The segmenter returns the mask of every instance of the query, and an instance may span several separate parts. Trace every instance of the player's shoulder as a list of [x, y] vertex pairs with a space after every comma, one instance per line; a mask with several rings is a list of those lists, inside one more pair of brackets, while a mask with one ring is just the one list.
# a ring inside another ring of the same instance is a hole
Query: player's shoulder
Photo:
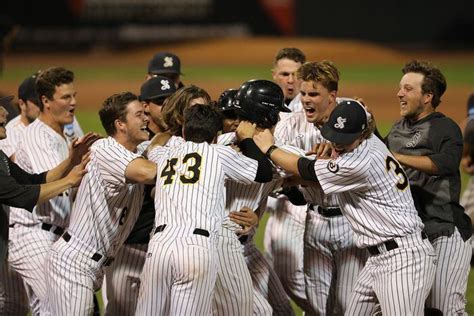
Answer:
[[217, 140], [217, 144], [223, 145], [227, 145], [235, 143], [237, 138], [235, 132], [228, 132], [230, 133], [225, 133], [218, 136]]
[[25, 128], [24, 124], [21, 122], [21, 118], [19, 114], [18, 116], [17, 116], [9, 121], [6, 125], [5, 128], [8, 130], [16, 129], [21, 128]]

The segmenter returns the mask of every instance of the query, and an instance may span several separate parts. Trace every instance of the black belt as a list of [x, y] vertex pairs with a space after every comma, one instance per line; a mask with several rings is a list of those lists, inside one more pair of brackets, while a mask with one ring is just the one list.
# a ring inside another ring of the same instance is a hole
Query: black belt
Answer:
[[[195, 228], [197, 229], [194, 229], [193, 234], [204, 236], [209, 238], [210, 234], [207, 230], [199, 228]], [[164, 230], [167, 225], [166, 224], [162, 224], [164, 225], [157, 226], [154, 232], [156, 235], [156, 233], [164, 231]]]
[[[341, 216], [343, 215], [341, 209], [337, 207], [334, 207], [324, 208], [320, 206], [317, 206], [317, 209], [316, 209], [319, 214], [325, 217], [332, 217]], [[311, 204], [309, 204], [309, 208], [314, 211], [315, 209], [315, 205]]]
[[[397, 243], [394, 239], [391, 239], [384, 242], [382, 243], [384, 244], [387, 251], [387, 252], [397, 248], [399, 247]], [[382, 254], [378, 248], [379, 245], [367, 247], [368, 250], [371, 256], [376, 255]], [[421, 232], [421, 236], [423, 240], [429, 237], [423, 232]]]
[[[63, 234], [64, 233], [64, 229], [63, 228], [52, 225], [51, 224], [43, 223], [41, 227], [44, 230], [49, 231], [59, 236]], [[51, 229], [54, 228], [53, 230]]]
[[[97, 262], [99, 262], [103, 257], [103, 255], [99, 253], [95, 252], [91, 257], [91, 259]], [[109, 257], [103, 262], [103, 266], [109, 266], [114, 260], [114, 258], [110, 257]], [[71, 235], [67, 232], [65, 232], [62, 236], [63, 239], [67, 242], [69, 242], [71, 238]]]

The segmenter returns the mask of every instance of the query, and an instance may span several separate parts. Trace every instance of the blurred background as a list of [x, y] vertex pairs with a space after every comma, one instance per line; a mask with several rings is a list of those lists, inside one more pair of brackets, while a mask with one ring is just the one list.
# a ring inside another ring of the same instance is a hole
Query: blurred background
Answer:
[[[447, 79], [448, 88], [438, 109], [462, 125], [467, 113], [466, 102], [469, 94], [474, 92], [474, 0], [430, 1], [413, 0], [408, 2], [367, 0], [362, 2], [352, 1], [271, 0], [172, 0], [53, 0], [45, 1], [23, 0], [2, 0], [0, 6], [0, 93], [15, 95], [22, 80], [38, 70], [51, 66], [63, 66], [74, 71], [76, 75], [75, 85], [78, 92], [77, 116], [84, 130], [103, 132], [96, 114], [103, 100], [114, 93], [122, 91], [138, 92], [145, 78], [148, 62], [156, 52], [164, 50], [172, 52], [181, 57], [182, 80], [184, 84], [195, 84], [207, 90], [214, 99], [225, 89], [239, 87], [242, 82], [253, 78], [270, 79], [273, 59], [277, 51], [284, 47], [298, 47], [305, 53], [309, 61], [328, 59], [334, 61], [341, 72], [339, 96], [361, 96], [373, 110], [380, 129], [384, 135], [399, 117], [399, 107], [396, 95], [403, 65], [413, 58], [429, 60], [441, 68]], [[468, 311], [473, 312], [474, 280], [468, 286]]]

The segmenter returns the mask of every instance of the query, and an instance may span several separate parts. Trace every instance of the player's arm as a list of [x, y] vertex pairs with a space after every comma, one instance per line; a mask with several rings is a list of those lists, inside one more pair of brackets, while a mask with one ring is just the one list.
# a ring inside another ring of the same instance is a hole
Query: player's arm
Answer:
[[238, 231], [238, 234], [243, 235], [247, 234], [252, 228], [257, 226], [259, 221], [259, 217], [257, 215], [252, 209], [247, 207], [243, 207], [240, 211], [230, 211], [229, 216], [230, 220], [237, 224], [242, 226], [242, 229]]
[[96, 141], [101, 138], [98, 134], [90, 132], [85, 135], [79, 139], [73, 142], [71, 146], [68, 158], [66, 159], [54, 168], [48, 171], [46, 177], [46, 182], [50, 182], [55, 181], [63, 177], [75, 166], [81, 163], [84, 156], [88, 151], [91, 145]]
[[157, 167], [156, 163], [140, 157], [133, 160], [128, 164], [125, 170], [125, 177], [128, 183], [134, 183], [155, 184], [157, 171]]
[[414, 156], [397, 153], [392, 153], [398, 162], [399, 161], [402, 165], [430, 174], [435, 175], [439, 173], [438, 167], [436, 165], [428, 156]]

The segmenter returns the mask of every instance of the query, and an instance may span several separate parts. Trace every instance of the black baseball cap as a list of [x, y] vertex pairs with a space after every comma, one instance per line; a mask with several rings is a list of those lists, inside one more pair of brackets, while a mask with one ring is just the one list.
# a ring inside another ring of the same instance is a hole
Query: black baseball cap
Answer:
[[323, 126], [321, 130], [322, 136], [333, 143], [345, 145], [353, 143], [361, 134], [367, 125], [367, 116], [366, 111], [361, 103], [355, 100], [347, 100], [347, 99], [338, 103], [330, 115], [329, 120]]
[[167, 52], [160, 52], [156, 54], [150, 61], [148, 65], [148, 73], [151, 74], [181, 74], [181, 65], [179, 57], [171, 53]]
[[36, 104], [39, 104], [39, 98], [36, 89], [36, 76], [34, 75], [25, 79], [20, 85], [18, 89], [18, 99], [20, 99], [24, 101], [25, 102], [29, 100]]
[[169, 96], [175, 92], [176, 88], [173, 82], [169, 79], [165, 77], [161, 76], [158, 76], [151, 78], [142, 84], [140, 91], [139, 100], [141, 101], [145, 101], [157, 99], [163, 99]]

